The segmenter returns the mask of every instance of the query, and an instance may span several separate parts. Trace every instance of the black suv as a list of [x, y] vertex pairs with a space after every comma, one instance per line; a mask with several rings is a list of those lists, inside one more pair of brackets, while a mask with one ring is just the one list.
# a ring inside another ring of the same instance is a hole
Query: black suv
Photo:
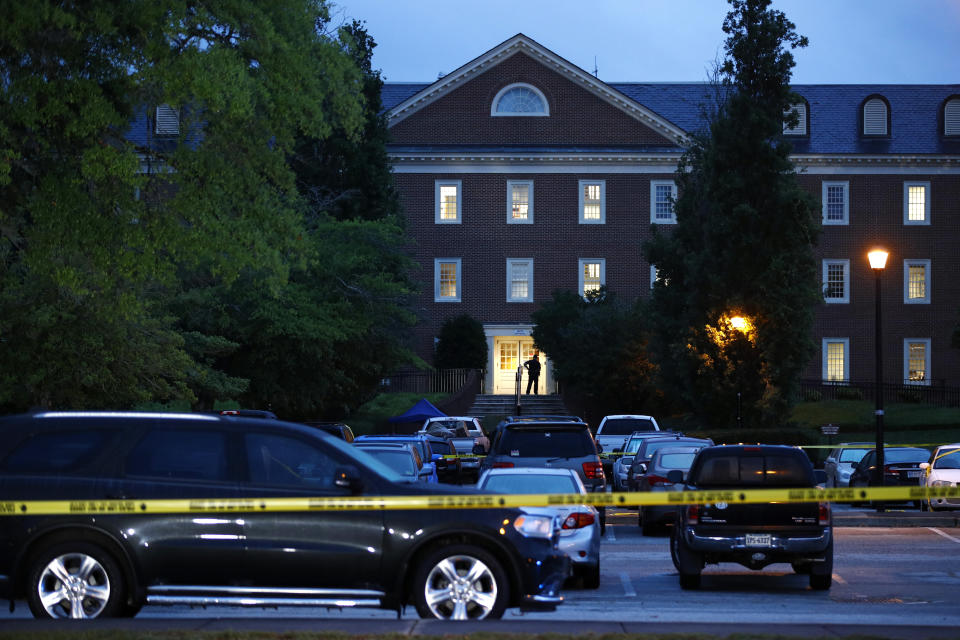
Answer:
[[[688, 589], [699, 587], [703, 565], [734, 561], [750, 569], [760, 569], [772, 563], [790, 563], [796, 572], [808, 574], [811, 588], [819, 590], [830, 589], [832, 579], [833, 549], [831, 510], [828, 502], [737, 504], [718, 501], [711, 504], [682, 507], [678, 509], [678, 519], [671, 538], [671, 556], [679, 573], [681, 588]], [[814, 470], [808, 456], [799, 448], [777, 445], [721, 445], [702, 449], [692, 463], [684, 489], [719, 491], [730, 489], [796, 488], [812, 489], [817, 485]], [[672, 483], [682, 481], [682, 471], [677, 470], [667, 473]]]
[[[606, 492], [606, 480], [595, 442], [588, 425], [578, 418], [552, 417], [539, 417], [533, 418], [509, 418], [498, 425], [488, 454], [481, 464], [480, 472], [494, 468], [523, 467], [572, 469], [579, 474], [588, 492]], [[605, 531], [605, 507], [599, 507], [601, 523], [601, 533]]]
[[[472, 492], [463, 488], [404, 484], [394, 472], [343, 440], [307, 426], [273, 420], [197, 414], [171, 414], [66, 412], [0, 417], [0, 508], [7, 514], [0, 518], [0, 597], [26, 598], [35, 616], [85, 618], [134, 615], [144, 604], [234, 604], [245, 605], [368, 606], [399, 610], [411, 602], [421, 616], [454, 619], [498, 618], [508, 606], [551, 610], [563, 600], [557, 590], [570, 571], [566, 557], [556, 550], [559, 523], [513, 508], [402, 510], [380, 509], [327, 510], [269, 504], [271, 498], [346, 498], [358, 496], [459, 495]], [[187, 500], [187, 506], [158, 513], [148, 500]], [[47, 515], [31, 501], [60, 501], [63, 509]]]

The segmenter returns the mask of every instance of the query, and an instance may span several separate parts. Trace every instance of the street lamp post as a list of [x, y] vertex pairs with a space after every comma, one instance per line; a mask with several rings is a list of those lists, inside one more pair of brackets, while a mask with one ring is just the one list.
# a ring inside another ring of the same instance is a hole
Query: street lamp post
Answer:
[[[879, 249], [875, 249], [868, 254], [870, 265], [875, 275], [875, 386], [876, 444], [876, 452], [875, 485], [883, 487], [884, 483], [884, 450], [883, 417], [882, 344], [881, 283], [881, 278], [888, 255], [886, 251]], [[884, 508], [880, 502], [877, 507], [877, 511], [883, 511]]]

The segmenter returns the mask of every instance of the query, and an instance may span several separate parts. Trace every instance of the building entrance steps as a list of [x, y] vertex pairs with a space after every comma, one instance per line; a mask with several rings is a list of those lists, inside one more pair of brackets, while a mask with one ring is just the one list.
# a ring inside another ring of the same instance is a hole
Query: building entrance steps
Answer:
[[[516, 397], [512, 394], [478, 394], [468, 411], [468, 415], [477, 417], [514, 415], [517, 413], [516, 406]], [[569, 411], [564, 405], [559, 395], [551, 394], [547, 395], [522, 395], [520, 399], [521, 407], [521, 413], [527, 415], [569, 415]]]

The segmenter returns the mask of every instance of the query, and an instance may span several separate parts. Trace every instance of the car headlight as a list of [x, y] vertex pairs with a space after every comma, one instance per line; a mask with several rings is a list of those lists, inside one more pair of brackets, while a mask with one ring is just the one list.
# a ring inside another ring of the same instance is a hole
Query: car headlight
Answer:
[[949, 481], [945, 480], [933, 480], [929, 482], [929, 486], [934, 487], [950, 487], [953, 483]]
[[533, 537], [549, 539], [553, 536], [553, 518], [545, 516], [533, 515], [526, 514], [517, 517], [513, 523], [514, 528], [524, 537]]

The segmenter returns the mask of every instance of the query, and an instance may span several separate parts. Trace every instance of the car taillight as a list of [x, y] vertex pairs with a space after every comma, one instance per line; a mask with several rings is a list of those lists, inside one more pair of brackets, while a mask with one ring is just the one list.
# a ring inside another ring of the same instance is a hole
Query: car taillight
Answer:
[[891, 465], [886, 465], [884, 468], [884, 473], [890, 475], [898, 475], [904, 469]]
[[495, 462], [492, 464], [492, 468], [512, 468], [515, 466], [514, 463], [508, 462]]
[[589, 479], [602, 479], [605, 477], [603, 469], [602, 463], [598, 462], [586, 462], [582, 464], [582, 466], [584, 472], [584, 476]]
[[594, 524], [595, 519], [592, 513], [575, 513], [568, 516], [564, 521], [561, 528], [568, 530], [581, 528]]
[[825, 502], [821, 502], [819, 505], [819, 514], [818, 523], [821, 525], [831, 525], [831, 508], [830, 503]]
[[700, 505], [689, 505], [687, 508], [687, 524], [697, 525], [699, 521], [699, 517]]
[[651, 486], [658, 485], [662, 485], [671, 484], [667, 478], [654, 474], [648, 474], [644, 477], [646, 477], [648, 482]]

